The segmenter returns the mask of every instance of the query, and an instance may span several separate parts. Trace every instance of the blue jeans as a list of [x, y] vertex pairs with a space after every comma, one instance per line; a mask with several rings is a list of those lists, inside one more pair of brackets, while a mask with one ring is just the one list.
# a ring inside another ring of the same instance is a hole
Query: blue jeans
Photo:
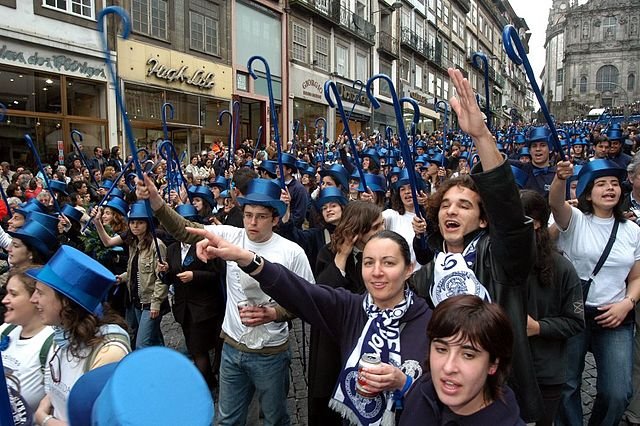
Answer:
[[608, 426], [614, 426], [618, 425], [632, 395], [633, 333], [633, 321], [626, 321], [616, 328], [602, 328], [595, 322], [593, 313], [589, 314], [587, 307], [585, 313], [585, 331], [568, 339], [568, 364], [567, 381], [564, 387], [559, 409], [555, 424], [559, 426], [574, 426], [583, 424], [583, 415], [581, 397], [581, 386], [585, 355], [588, 350], [592, 352], [596, 363], [597, 373], [596, 397], [588, 425]]
[[287, 408], [287, 397], [289, 389], [289, 378], [290, 354], [289, 350], [273, 355], [265, 355], [240, 351], [225, 343], [222, 350], [222, 358], [220, 367], [219, 390], [219, 401], [218, 405], [219, 413], [217, 424], [221, 426], [230, 425], [246, 425], [247, 410], [255, 392], [257, 392], [261, 410], [264, 416], [263, 426], [287, 426], [291, 424]]
[[135, 344], [134, 349], [140, 349], [151, 346], [164, 346], [164, 340], [161, 329], [161, 323], [162, 317], [160, 316], [154, 319], [150, 319], [150, 310], [141, 310], [135, 307], [131, 307], [126, 309], [126, 320], [133, 333], [135, 340]]

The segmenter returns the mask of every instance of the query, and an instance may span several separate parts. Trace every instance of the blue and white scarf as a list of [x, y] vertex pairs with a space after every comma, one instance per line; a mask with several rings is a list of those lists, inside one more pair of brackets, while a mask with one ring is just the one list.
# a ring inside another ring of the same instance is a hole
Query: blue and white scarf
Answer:
[[484, 232], [480, 232], [465, 248], [463, 253], [449, 253], [445, 251], [437, 253], [434, 260], [434, 284], [430, 290], [430, 297], [435, 307], [444, 300], [450, 297], [461, 294], [472, 294], [477, 296], [488, 302], [492, 302], [487, 290], [484, 286], [477, 278], [471, 268], [475, 264], [477, 252], [477, 245]]
[[395, 419], [392, 411], [393, 403], [393, 391], [385, 391], [372, 398], [364, 398], [356, 392], [356, 385], [358, 377], [358, 366], [361, 356], [368, 353], [376, 353], [380, 356], [381, 362], [390, 364], [400, 368], [402, 363], [400, 348], [400, 321], [413, 302], [413, 292], [406, 288], [404, 300], [392, 309], [382, 310], [373, 304], [372, 296], [367, 294], [363, 301], [363, 308], [367, 315], [368, 319], [354, 348], [340, 374], [335, 392], [329, 403], [330, 407], [353, 424], [364, 425], [393, 425]]

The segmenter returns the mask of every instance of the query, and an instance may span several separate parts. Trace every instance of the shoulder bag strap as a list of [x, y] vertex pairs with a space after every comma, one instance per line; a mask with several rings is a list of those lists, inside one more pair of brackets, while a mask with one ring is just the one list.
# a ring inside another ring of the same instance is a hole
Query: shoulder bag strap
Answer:
[[616, 219], [611, 232], [609, 239], [605, 248], [598, 261], [590, 277], [590, 281], [595, 277], [605, 262], [609, 255], [616, 238], [616, 236], [620, 221]]

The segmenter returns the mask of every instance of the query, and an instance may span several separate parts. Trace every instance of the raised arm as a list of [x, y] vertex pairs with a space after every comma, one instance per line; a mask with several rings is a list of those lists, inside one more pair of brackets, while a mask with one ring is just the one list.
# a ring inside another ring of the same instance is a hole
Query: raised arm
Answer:
[[566, 191], [566, 179], [573, 175], [573, 165], [568, 161], [562, 161], [557, 163], [556, 168], [556, 175], [551, 185], [549, 193], [549, 205], [553, 214], [555, 223], [561, 230], [565, 230], [569, 225], [572, 213], [572, 209], [569, 203], [565, 201]]
[[120, 236], [116, 234], [112, 237], [108, 235], [102, 223], [101, 219], [103, 208], [102, 207], [98, 208], [94, 208], [92, 215], [94, 218], [93, 222], [95, 226], [96, 230], [101, 241], [105, 247], [121, 246], [124, 242]]

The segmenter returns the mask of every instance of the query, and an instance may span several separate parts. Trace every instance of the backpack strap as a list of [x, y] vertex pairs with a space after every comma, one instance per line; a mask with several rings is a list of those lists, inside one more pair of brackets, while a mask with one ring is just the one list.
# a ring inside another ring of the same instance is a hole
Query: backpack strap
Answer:
[[39, 356], [41, 367], [41, 371], [44, 375], [48, 354], [52, 346], [54, 334], [52, 332], [47, 338], [44, 342], [41, 348]]
[[17, 325], [15, 324], [9, 324], [2, 332], [0, 336], [0, 338], [3, 338], [9, 336], [10, 333], [17, 328]]

